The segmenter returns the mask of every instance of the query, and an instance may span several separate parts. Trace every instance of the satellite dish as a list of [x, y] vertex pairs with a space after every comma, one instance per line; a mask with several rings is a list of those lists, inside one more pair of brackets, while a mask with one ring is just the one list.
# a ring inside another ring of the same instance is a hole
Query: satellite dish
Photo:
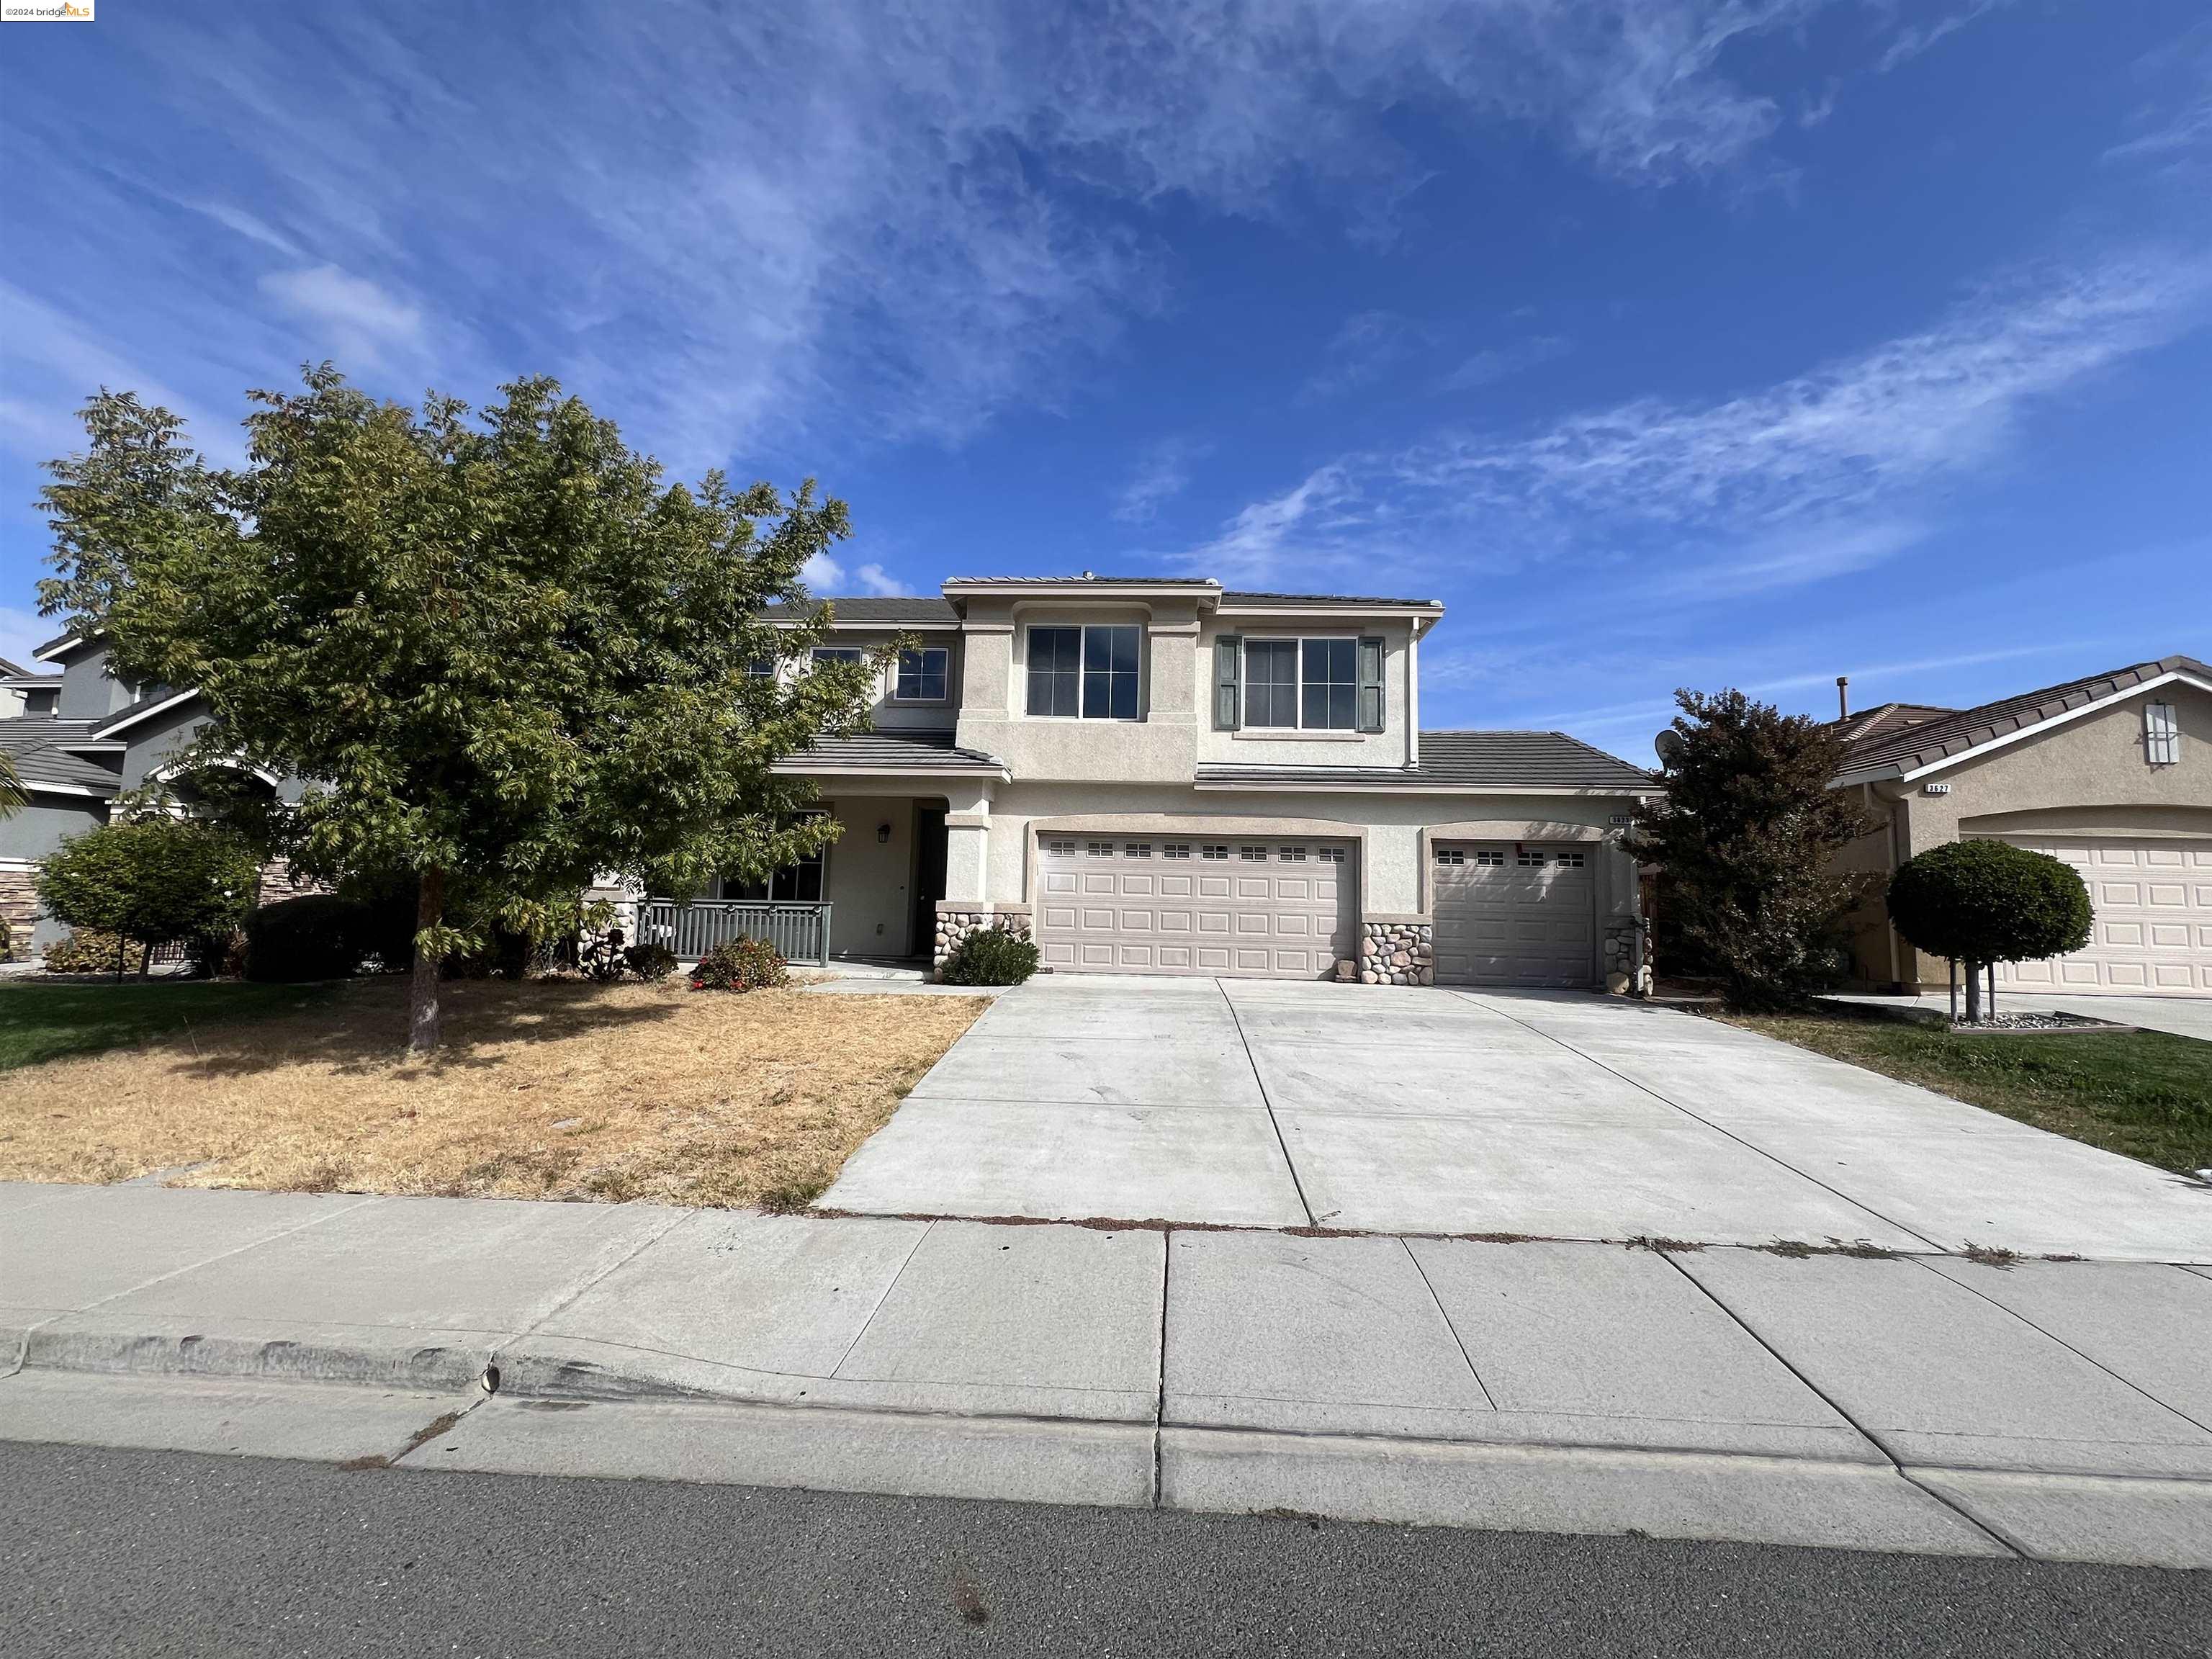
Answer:
[[1680, 733], [1669, 726], [1659, 732], [1654, 738], [1653, 747], [1662, 764], [1673, 759], [1681, 750], [1683, 740]]

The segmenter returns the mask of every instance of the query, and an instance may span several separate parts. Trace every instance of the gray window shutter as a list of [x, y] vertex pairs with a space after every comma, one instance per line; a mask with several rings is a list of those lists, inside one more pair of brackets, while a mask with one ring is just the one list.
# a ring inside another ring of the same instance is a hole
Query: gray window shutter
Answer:
[[1219, 730], [1237, 730], [1240, 724], [1242, 656], [1242, 641], [1239, 636], [1222, 635], [1216, 638], [1216, 687], [1215, 726]]
[[1362, 637], [1358, 642], [1359, 676], [1358, 728], [1362, 732], [1381, 732], [1384, 728], [1385, 702], [1383, 677], [1384, 641], [1376, 637]]

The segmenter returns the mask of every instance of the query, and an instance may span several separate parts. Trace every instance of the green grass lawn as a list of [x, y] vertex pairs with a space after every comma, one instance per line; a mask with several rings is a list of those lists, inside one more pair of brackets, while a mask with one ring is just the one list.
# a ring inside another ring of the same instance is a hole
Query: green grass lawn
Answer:
[[1731, 1023], [1936, 1091], [2044, 1129], [2172, 1170], [2189, 1171], [2212, 1166], [2212, 1043], [2159, 1032], [2088, 1035], [1965, 1036], [1873, 1018], [1816, 1015], [1802, 1017], [1735, 1017]]
[[202, 981], [43, 982], [20, 980], [0, 984], [0, 1071], [123, 1046], [188, 1030], [193, 1026], [284, 1012], [327, 995], [327, 988]]

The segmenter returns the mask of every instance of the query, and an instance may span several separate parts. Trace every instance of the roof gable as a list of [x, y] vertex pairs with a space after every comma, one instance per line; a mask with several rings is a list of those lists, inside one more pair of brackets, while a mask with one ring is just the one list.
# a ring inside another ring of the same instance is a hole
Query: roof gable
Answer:
[[1851, 740], [1844, 764], [1832, 782], [1839, 785], [1910, 775], [1963, 758], [1978, 750], [2180, 675], [2212, 691], [2212, 669], [2193, 657], [2177, 654], [2044, 688], [1920, 721], [1874, 727]]

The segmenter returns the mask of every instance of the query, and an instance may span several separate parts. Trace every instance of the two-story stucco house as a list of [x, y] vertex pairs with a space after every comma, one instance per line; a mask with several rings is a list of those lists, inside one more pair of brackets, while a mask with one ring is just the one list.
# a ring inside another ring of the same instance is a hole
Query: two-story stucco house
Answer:
[[1636, 871], [1618, 844], [1627, 812], [1655, 787], [1650, 775], [1557, 732], [1420, 731], [1419, 652], [1443, 613], [1434, 601], [1231, 592], [1212, 580], [1085, 577], [950, 580], [935, 597], [836, 599], [832, 649], [859, 649], [902, 633], [915, 641], [885, 676], [872, 732], [795, 757], [844, 830], [819, 864], [729, 897], [829, 902], [830, 955], [939, 957], [969, 929], [988, 925], [1031, 932], [1053, 971], [1328, 978], [1349, 970], [1372, 981], [1629, 987], [1643, 968]]
[[[2091, 943], [2073, 956], [1999, 966], [1998, 985], [2026, 992], [2212, 996], [2212, 667], [2179, 654], [2130, 665], [1962, 709], [1894, 702], [1842, 719], [1848, 758], [1832, 784], [1864, 807], [1873, 830], [1844, 851], [1845, 865], [1884, 877], [1916, 854], [1949, 841], [1988, 836], [2048, 854], [2075, 866], [2089, 890], [2094, 917]], [[1853, 920], [1854, 975], [1863, 986], [1889, 990], [1942, 991], [1949, 966], [1909, 946], [1889, 925], [1879, 891]]]
[[[937, 597], [836, 599], [828, 652], [860, 652], [902, 635], [913, 642], [884, 675], [872, 732], [792, 758], [843, 830], [818, 860], [695, 896], [643, 896], [634, 924], [689, 956], [730, 931], [764, 932], [795, 958], [939, 958], [969, 930], [989, 925], [1032, 933], [1053, 971], [1361, 978], [1374, 982], [1633, 987], [1644, 968], [1636, 871], [1619, 844], [1627, 813], [1656, 787], [1649, 774], [1557, 732], [1419, 730], [1419, 651], [1443, 613], [1434, 601], [1232, 592], [1210, 580], [1081, 578], [948, 580]], [[0, 881], [20, 933], [31, 927], [30, 872], [62, 836], [101, 820], [114, 793], [154, 778], [207, 716], [193, 693], [117, 682], [99, 641], [67, 636], [37, 653], [61, 672], [36, 712], [0, 724], [33, 796], [32, 811], [0, 827]]]

